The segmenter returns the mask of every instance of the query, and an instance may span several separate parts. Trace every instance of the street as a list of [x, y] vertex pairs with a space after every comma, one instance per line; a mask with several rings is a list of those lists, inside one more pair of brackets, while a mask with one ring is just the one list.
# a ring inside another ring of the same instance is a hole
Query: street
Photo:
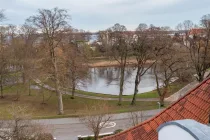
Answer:
[[[55, 138], [56, 136], [56, 140], [77, 140], [77, 137], [80, 135], [92, 135], [93, 133], [89, 130], [87, 128], [84, 124], [80, 122], [78, 118], [63, 118], [61, 119], [53, 119], [35, 120], [35, 121], [46, 126], [52, 133]], [[118, 129], [122, 129], [125, 130], [131, 127], [131, 120], [129, 117], [129, 113], [123, 113], [119, 114], [114, 114], [112, 115], [112, 119], [113, 120], [109, 121], [117, 124], [107, 128], [105, 128], [100, 132], [102, 133], [113, 132]], [[146, 119], [150, 118], [160, 112], [162, 110], [152, 110], [148, 111], [141, 111], [143, 112], [143, 116], [142, 120], [146, 120]]]

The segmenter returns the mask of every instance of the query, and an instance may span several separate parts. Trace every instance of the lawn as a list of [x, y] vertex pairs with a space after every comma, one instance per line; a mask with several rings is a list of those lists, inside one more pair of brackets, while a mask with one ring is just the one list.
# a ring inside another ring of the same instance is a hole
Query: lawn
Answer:
[[[26, 88], [22, 85], [15, 85], [17, 86], [9, 87], [5, 87], [4, 92], [5, 98], [1, 99], [0, 100], [0, 117], [3, 118], [10, 118], [8, 111], [9, 107], [13, 104], [23, 106], [27, 106], [29, 112], [31, 112], [34, 118], [48, 118], [69, 117], [73, 117], [83, 114], [84, 110], [85, 105], [93, 104], [96, 100], [80, 98], [71, 99], [71, 96], [67, 95], [63, 96], [64, 109], [65, 115], [59, 116], [57, 114], [57, 98], [54, 92], [49, 91], [44, 89], [40, 90], [32, 90], [31, 92], [31, 96], [28, 95], [28, 89]], [[158, 109], [158, 106], [156, 102], [137, 102], [136, 106], [132, 106], [131, 107], [130, 102], [123, 102], [123, 106], [117, 106], [117, 101], [107, 101], [107, 103], [111, 109], [110, 113], [119, 113], [132, 111], [147, 110], [154, 109]], [[45, 100], [45, 104], [41, 103], [43, 102], [43, 94], [45, 95], [44, 97], [46, 101]], [[17, 98], [17, 92], [20, 100], [16, 101], [15, 101]]]

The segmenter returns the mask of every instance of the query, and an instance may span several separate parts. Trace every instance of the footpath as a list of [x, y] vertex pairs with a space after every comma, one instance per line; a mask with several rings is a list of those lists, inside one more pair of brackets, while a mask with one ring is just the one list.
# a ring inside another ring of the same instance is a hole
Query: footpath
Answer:
[[[177, 92], [170, 96], [171, 97], [165, 98], [166, 103], [167, 102], [174, 102], [176, 101], [185, 95], [200, 83], [196, 82], [198, 81], [194, 81], [190, 83], [181, 89]], [[75, 96], [78, 97], [90, 99], [100, 100], [113, 101], [118, 101], [118, 98], [99, 97], [95, 96], [86, 95], [77, 93], [75, 93]], [[54, 91], [56, 90], [48, 85], [44, 84], [38, 79], [34, 80], [35, 82], [35, 83], [44, 88], [52, 91]], [[157, 101], [158, 103], [159, 99], [160, 98], [137, 98], [136, 101], [149, 101], [147, 102], [153, 101]], [[71, 92], [67, 91], [61, 91], [62, 94], [66, 94], [71, 95]], [[132, 101], [131, 97], [130, 99], [126, 98], [122, 98], [122, 101]], [[210, 71], [207, 71], [205, 74], [205, 76], [209, 75]]]
[[[118, 98], [114, 98], [100, 97], [87, 95], [76, 93], [75, 92], [75, 96], [78, 97], [90, 99], [100, 100], [113, 101], [118, 101]], [[54, 91], [56, 90], [48, 85], [44, 84], [38, 79], [37, 79], [35, 80], [34, 80], [36, 84], [46, 89], [53, 91]], [[137, 98], [136, 101], [159, 101], [159, 99], [157, 98]], [[63, 94], [71, 95], [71, 92], [65, 91], [61, 91], [62, 95]], [[132, 99], [124, 98], [122, 98], [122, 101], [132, 101]]]

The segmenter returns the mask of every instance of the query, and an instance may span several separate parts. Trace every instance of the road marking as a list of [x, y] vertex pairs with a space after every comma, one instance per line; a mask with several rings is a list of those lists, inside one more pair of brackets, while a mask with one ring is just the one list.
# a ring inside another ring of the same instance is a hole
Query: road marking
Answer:
[[102, 122], [101, 121], [100, 126], [103, 126], [105, 128], [112, 128], [116, 126], [116, 123], [114, 122]]

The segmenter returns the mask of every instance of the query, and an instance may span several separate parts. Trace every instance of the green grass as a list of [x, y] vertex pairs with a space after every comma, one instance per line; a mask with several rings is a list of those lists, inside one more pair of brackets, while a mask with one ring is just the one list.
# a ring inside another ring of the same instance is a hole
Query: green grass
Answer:
[[110, 60], [114, 60], [112, 57], [111, 59], [107, 57], [92, 57], [90, 59], [89, 57], [89, 61], [92, 63], [97, 62], [107, 61]]
[[[167, 95], [165, 96], [168, 97], [175, 93], [188, 84], [189, 83], [184, 83], [177, 81], [172, 84], [171, 85], [169, 89], [169, 91]], [[157, 91], [158, 90], [154, 90], [152, 91], [140, 94], [137, 94], [137, 98], [159, 98]], [[132, 96], [128, 96], [128, 99], [130, 97], [131, 99]]]
[[[22, 85], [15, 85], [17, 86], [9, 87], [5, 87], [4, 92], [5, 98], [1, 99], [0, 100], [0, 118], [2, 118], [7, 119], [11, 117], [8, 112], [8, 108], [13, 104], [21, 106], [27, 106], [28, 110], [32, 113], [33, 118], [51, 118], [72, 117], [76, 117], [79, 115], [83, 114], [84, 110], [84, 106], [92, 104], [97, 100], [80, 98], [76, 97], [75, 99], [71, 99], [71, 96], [67, 95], [63, 95], [63, 99], [64, 109], [65, 114], [60, 116], [57, 115], [57, 98], [54, 92], [53, 92], [43, 89], [39, 91], [37, 90], [31, 90], [31, 96], [28, 96], [28, 89], [26, 88]], [[158, 109], [158, 106], [156, 102], [137, 102], [135, 106], [131, 106], [129, 102], [124, 102], [123, 101], [122, 106], [118, 106], [116, 101], [107, 101], [107, 103], [111, 109], [110, 112], [113, 113], [121, 113], [126, 112], [143, 110]], [[44, 93], [46, 99], [50, 97], [51, 95], [51, 97], [47, 102], [46, 100], [46, 104], [42, 104], [42, 93]], [[17, 99], [17, 90], [20, 96], [18, 101], [14, 101]]]
[[[172, 83], [170, 87], [169, 92], [166, 96], [167, 97], [168, 97], [182, 88], [188, 84], [189, 83], [183, 83], [179, 81], [175, 81], [177, 82]], [[118, 98], [118, 96], [116, 95], [103, 94], [99, 93], [90, 92], [78, 90], [76, 92], [80, 94], [92, 96], [101, 97], [114, 98]], [[149, 92], [138, 94], [137, 93], [137, 98], [159, 98], [158, 94], [156, 90], [154, 90]], [[132, 95], [124, 95], [123, 98], [131, 98], [134, 96]]]
[[90, 96], [102, 97], [111, 98], [118, 98], [118, 96], [116, 95], [112, 95], [99, 93], [91, 92], [79, 90], [76, 90], [76, 94], [77, 93]]

